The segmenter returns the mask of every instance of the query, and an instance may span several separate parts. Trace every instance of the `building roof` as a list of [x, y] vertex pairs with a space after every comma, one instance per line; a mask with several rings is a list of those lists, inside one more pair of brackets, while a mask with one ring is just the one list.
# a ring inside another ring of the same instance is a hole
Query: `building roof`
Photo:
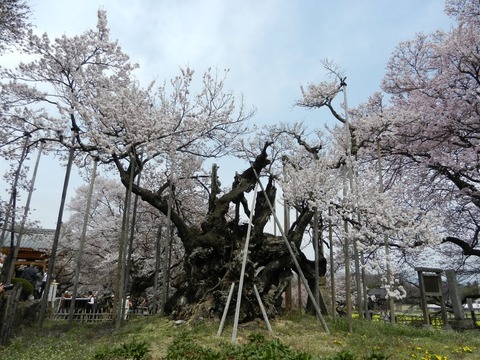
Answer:
[[[52, 247], [55, 231], [54, 229], [39, 229], [32, 228], [30, 229], [25, 229], [21, 238], [20, 247], [22, 249], [29, 249], [39, 251], [50, 250]], [[2, 241], [3, 247], [9, 247], [10, 241], [10, 233], [8, 233]], [[18, 234], [15, 234], [15, 245], [18, 238]]]
[[387, 295], [387, 290], [383, 288], [373, 288], [369, 290], [368, 291], [367, 293], [369, 297], [373, 295], [377, 296], [384, 297]]

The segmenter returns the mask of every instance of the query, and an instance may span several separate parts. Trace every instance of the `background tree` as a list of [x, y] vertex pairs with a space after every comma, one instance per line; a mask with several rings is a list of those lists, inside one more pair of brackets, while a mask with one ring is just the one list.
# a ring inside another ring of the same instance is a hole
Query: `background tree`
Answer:
[[[233, 209], [257, 183], [255, 172], [260, 175], [271, 162], [268, 158], [269, 140], [246, 151], [252, 164], [246, 170], [236, 175], [231, 188], [225, 192], [202, 168], [205, 160], [230, 154], [241, 148], [237, 139], [246, 133], [245, 124], [253, 112], [245, 112], [241, 103], [236, 107], [234, 94], [224, 89], [224, 76], [213, 70], [207, 71], [202, 78], [198, 94], [193, 94], [193, 70], [185, 69], [167, 85], [155, 89], [153, 84], [143, 89], [131, 76], [134, 68], [115, 42], [110, 41], [104, 12], [100, 11], [97, 28], [74, 38], [63, 37], [51, 43], [47, 35], [40, 37], [30, 34], [27, 51], [38, 58], [33, 62], [19, 65], [16, 70], [3, 70], [3, 77], [11, 80], [2, 87], [2, 95], [11, 110], [10, 140], [18, 132], [28, 132], [34, 141], [44, 140], [67, 147], [75, 146], [79, 165], [85, 158], [79, 153], [87, 153], [114, 169], [126, 187], [130, 185], [130, 170], [152, 180], [140, 185], [132, 184], [133, 192], [164, 215], [168, 213], [168, 190], [173, 189], [174, 205], [171, 211], [171, 220], [184, 251], [181, 273], [171, 282], [176, 291], [166, 308], [182, 317], [197, 313], [218, 316], [223, 309], [230, 284], [239, 280], [243, 246], [247, 227], [242, 216], [231, 217]], [[254, 213], [250, 263], [242, 319], [252, 318], [260, 313], [252, 288], [253, 281], [257, 282], [270, 315], [276, 314], [280, 307], [281, 295], [291, 273], [293, 262], [282, 240], [263, 232], [271, 212], [264, 199], [268, 195], [273, 203], [275, 194], [273, 177], [268, 177], [265, 193], [259, 193], [255, 209], [244, 208], [246, 214]], [[306, 205], [288, 233], [289, 240], [298, 248], [298, 259], [311, 280], [314, 266], [300, 251], [303, 234], [313, 215], [313, 210]]]
[[26, 2], [22, 0], [3, 0], [0, 4], [0, 54], [5, 52], [9, 48], [13, 46], [18, 46], [24, 38], [30, 26], [28, 19], [30, 15], [30, 9]]
[[[100, 176], [96, 180], [93, 193], [83, 260], [81, 268], [80, 281], [83, 291], [102, 286], [105, 293], [111, 293], [115, 287], [116, 273], [119, 247], [118, 240], [120, 235], [125, 193], [125, 189], [117, 180]], [[137, 298], [147, 294], [153, 297], [153, 288], [155, 269], [156, 239], [158, 235], [158, 227], [166, 228], [166, 218], [148, 204], [140, 201], [136, 212], [136, 220], [134, 224], [134, 235], [130, 265], [129, 284], [126, 291]], [[83, 226], [83, 216], [86, 206], [88, 186], [82, 186], [76, 189], [76, 194], [68, 206], [71, 215], [65, 223], [60, 246], [61, 260], [57, 266], [60, 271], [56, 277], [63, 286], [61, 290], [69, 289], [72, 285], [76, 256], [81, 230]], [[171, 257], [172, 267], [174, 275], [183, 254], [174, 238], [173, 249]], [[163, 230], [162, 246], [164, 243], [166, 235]]]
[[447, 32], [437, 32], [429, 35], [419, 34], [413, 39], [399, 44], [393, 53], [387, 67], [387, 73], [382, 84], [382, 89], [391, 95], [392, 107], [389, 111], [390, 122], [381, 141], [382, 154], [404, 174], [408, 174], [415, 183], [415, 195], [422, 199], [423, 208], [433, 208], [442, 212], [444, 221], [441, 228], [436, 229], [443, 233], [442, 241], [459, 246], [465, 257], [480, 256], [478, 242], [480, 213], [479, 178], [480, 161], [478, 149], [480, 142], [480, 95], [479, 91], [480, 77], [480, 54], [478, 45], [480, 41], [480, 6], [477, 1], [464, 0], [460, 1], [447, 1], [446, 11], [457, 20], [457, 26]]
[[[150, 219], [163, 222], [169, 214], [182, 252], [181, 265], [172, 282], [173, 291], [166, 308], [180, 317], [196, 315], [219, 316], [223, 309], [230, 284], [239, 280], [243, 247], [247, 230], [246, 218], [253, 213], [253, 225], [242, 315], [244, 321], [260, 314], [252, 288], [256, 284], [271, 316], [278, 313], [286, 284], [292, 275], [293, 261], [282, 239], [269, 233], [268, 222], [272, 214], [266, 199], [275, 202], [277, 183], [281, 184], [284, 197], [299, 215], [285, 234], [295, 249], [295, 255], [310, 284], [314, 283], [314, 267], [302, 251], [305, 233], [310, 231], [315, 209], [335, 224], [340, 244], [344, 239], [339, 230], [345, 220], [353, 227], [348, 238], [360, 244], [374, 268], [382, 254], [383, 236], [387, 236], [389, 245], [402, 251], [419, 243], [435, 243], [432, 239], [446, 227], [459, 227], [466, 218], [459, 217], [450, 223], [438, 224], [433, 216], [438, 204], [445, 206], [446, 212], [457, 213], [457, 207], [476, 219], [478, 208], [475, 204], [478, 169], [473, 156], [479, 139], [469, 135], [478, 131], [477, 92], [471, 75], [463, 67], [465, 60], [455, 62], [445, 44], [450, 44], [450, 49], [463, 48], [463, 44], [453, 40], [455, 34], [465, 31], [471, 37], [470, 46], [476, 41], [474, 28], [468, 30], [465, 1], [455, 8], [463, 25], [447, 34], [434, 34], [430, 39], [400, 45], [392, 60], [385, 87], [391, 86], [395, 106], [385, 109], [377, 97], [363, 107], [348, 112], [354, 120], [349, 129], [353, 142], [349, 143], [341, 127], [333, 127], [328, 142], [320, 131], [307, 131], [301, 124], [275, 126], [258, 133], [248, 144], [244, 141], [252, 111], [246, 111], [242, 102], [225, 88], [226, 74], [210, 68], [198, 81], [193, 70], [186, 68], [167, 84], [142, 87], [134, 77], [135, 68], [115, 41], [110, 41], [105, 12], [99, 11], [97, 29], [72, 38], [64, 36], [52, 43], [47, 35], [40, 37], [30, 34], [26, 50], [36, 59], [13, 70], [3, 70], [2, 98], [8, 110], [9, 122], [2, 125], [5, 149], [26, 133], [35, 141], [48, 140], [51, 150], [60, 151], [66, 147], [75, 147], [77, 164], [81, 166], [92, 157], [97, 159], [128, 188], [164, 217]], [[344, 123], [347, 112], [336, 111], [334, 101], [343, 89], [345, 78], [337, 77], [334, 81], [307, 86], [299, 104], [311, 108], [326, 107], [339, 122]], [[235, 155], [246, 161], [245, 168], [236, 174], [230, 186], [222, 187], [211, 167], [216, 158]], [[362, 174], [352, 182], [350, 196], [345, 199], [340, 196], [347, 144], [352, 146], [354, 172]], [[107, 244], [116, 233], [110, 230], [108, 239], [99, 235], [109, 224], [99, 216], [91, 245]], [[377, 144], [388, 167], [385, 191], [379, 192]], [[258, 194], [255, 208], [251, 208], [247, 199], [257, 183], [257, 174], [266, 188]], [[439, 122], [440, 116], [457, 119], [460, 124], [448, 138], [450, 126]], [[475, 238], [475, 219], [465, 231]], [[465, 99], [463, 107], [450, 100], [455, 95]], [[415, 72], [409, 71], [406, 65], [412, 63], [411, 53], [415, 54]], [[436, 193], [447, 194], [455, 201], [444, 202]], [[326, 271], [325, 260], [321, 259], [321, 275]], [[449, 61], [457, 64], [461, 71], [453, 65], [439, 68]], [[142, 184], [135, 182], [141, 173]], [[144, 238], [150, 247], [149, 234]], [[114, 249], [113, 244], [101, 252]]]

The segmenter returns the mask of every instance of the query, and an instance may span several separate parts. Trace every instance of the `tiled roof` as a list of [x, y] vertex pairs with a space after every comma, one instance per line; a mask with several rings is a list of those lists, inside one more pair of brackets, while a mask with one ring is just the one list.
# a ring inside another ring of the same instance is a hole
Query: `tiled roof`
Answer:
[[[55, 231], [54, 229], [25, 229], [23, 234], [21, 238], [20, 248], [29, 248], [35, 250], [47, 250], [51, 249], [53, 242]], [[10, 234], [8, 232], [3, 240], [3, 246], [8, 247], [10, 243]], [[16, 244], [18, 234], [15, 234], [15, 246]]]

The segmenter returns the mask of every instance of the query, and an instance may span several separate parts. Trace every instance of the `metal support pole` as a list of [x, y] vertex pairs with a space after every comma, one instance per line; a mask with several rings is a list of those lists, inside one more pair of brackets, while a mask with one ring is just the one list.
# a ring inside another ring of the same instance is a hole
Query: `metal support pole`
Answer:
[[[321, 323], [323, 328], [326, 333], [329, 333], [328, 327], [324, 320], [323, 316], [319, 307], [304, 275], [299, 263], [293, 250], [285, 234], [268, 196], [265, 196], [265, 198], [269, 207], [272, 212], [273, 216], [288, 250], [296, 267], [296, 269], [307, 291], [309, 297], [313, 304], [317, 314], [317, 317]], [[267, 194], [265, 190], [255, 169], [252, 166], [252, 169], [257, 179], [257, 182], [260, 186], [264, 194]]]
[[273, 332], [267, 315], [266, 311], [264, 306], [257, 288], [255, 284], [253, 285], [255, 294], [261, 310], [263, 316], [267, 326], [268, 331], [271, 333]]
[[237, 342], [237, 337], [239, 317], [240, 310], [241, 304], [241, 299], [243, 288], [244, 279], [246, 264], [248, 256], [248, 252], [252, 223], [253, 216], [257, 194], [258, 182], [257, 183], [254, 192], [254, 197], [253, 197], [251, 209], [249, 221], [244, 248], [242, 263], [241, 274], [239, 282], [239, 287], [237, 297], [236, 309], [235, 314], [234, 321], [234, 325], [231, 342], [234, 344]]
[[217, 336], [220, 336], [222, 334], [228, 311], [229, 306], [230, 304], [234, 289], [235, 284], [236, 283], [232, 282], [227, 299], [227, 301], [225, 307], [220, 324], [217, 334]]

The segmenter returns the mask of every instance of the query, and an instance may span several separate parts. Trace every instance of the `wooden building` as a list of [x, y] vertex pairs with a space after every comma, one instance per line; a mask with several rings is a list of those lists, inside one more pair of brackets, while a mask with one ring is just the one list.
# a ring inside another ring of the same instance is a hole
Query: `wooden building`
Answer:
[[[39, 229], [28, 229], [24, 230], [21, 240], [16, 263], [15, 264], [15, 268], [33, 263], [44, 270], [48, 267], [49, 256], [52, 247], [55, 230], [51, 229]], [[4, 255], [9, 255], [11, 248], [10, 249], [11, 241], [10, 234], [9, 232], [3, 240], [1, 249], [0, 250]], [[18, 238], [18, 234], [15, 234], [14, 241], [14, 245], [16, 246]]]

